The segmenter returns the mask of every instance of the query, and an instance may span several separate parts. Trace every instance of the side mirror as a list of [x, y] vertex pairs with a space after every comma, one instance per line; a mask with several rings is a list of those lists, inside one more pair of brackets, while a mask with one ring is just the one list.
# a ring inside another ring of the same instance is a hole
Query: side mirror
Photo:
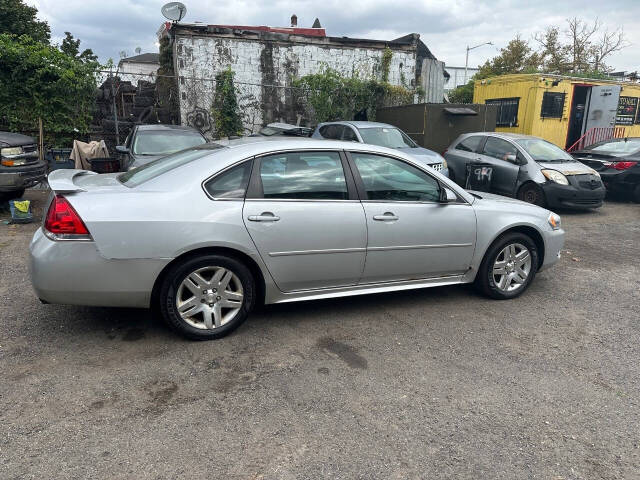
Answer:
[[508, 154], [504, 156], [505, 160], [511, 162], [509, 163], [519, 164], [516, 154]]
[[117, 146], [116, 145], [116, 150], [118, 153], [125, 154], [129, 153], [129, 149], [125, 146], [121, 145]]
[[444, 186], [442, 186], [441, 195], [441, 203], [452, 203], [457, 201], [458, 199], [457, 195], [450, 189]]

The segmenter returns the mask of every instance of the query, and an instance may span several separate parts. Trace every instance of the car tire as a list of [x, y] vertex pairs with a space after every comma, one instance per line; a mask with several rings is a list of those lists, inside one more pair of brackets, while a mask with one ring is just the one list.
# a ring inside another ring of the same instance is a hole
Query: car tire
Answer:
[[171, 328], [187, 338], [197, 340], [207, 340], [220, 338], [230, 333], [242, 324], [254, 306], [256, 295], [255, 281], [249, 269], [245, 264], [235, 258], [219, 255], [203, 255], [191, 258], [172, 267], [165, 276], [160, 289], [158, 299], [160, 310], [165, 321]]
[[[488, 249], [478, 271], [475, 282], [476, 287], [483, 293], [492, 298], [501, 300], [514, 298], [522, 294], [532, 282], [537, 272], [539, 257], [535, 242], [527, 235], [517, 232], [512, 232], [499, 237]], [[529, 253], [528, 262], [523, 254], [525, 250]]]
[[546, 202], [543, 190], [536, 184], [532, 182], [528, 182], [519, 189], [517, 196], [519, 200], [539, 206], [544, 207], [546, 204]]
[[640, 203], [640, 185], [637, 185], [634, 190], [632, 196], [634, 202], [639, 203]]

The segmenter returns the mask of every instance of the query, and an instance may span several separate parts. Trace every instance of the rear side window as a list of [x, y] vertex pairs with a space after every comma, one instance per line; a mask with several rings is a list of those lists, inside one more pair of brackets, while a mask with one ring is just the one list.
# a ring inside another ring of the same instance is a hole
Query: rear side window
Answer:
[[343, 129], [343, 125], [332, 124], [326, 125], [320, 128], [319, 132], [325, 139], [329, 139], [340, 140], [342, 136]]
[[186, 150], [167, 156], [161, 158], [128, 171], [122, 174], [117, 177], [119, 181], [128, 187], [134, 187], [153, 179], [165, 173], [187, 164], [208, 155], [212, 155], [220, 151], [223, 147], [219, 145], [211, 144], [205, 148], [197, 148]]
[[264, 198], [280, 199], [293, 199], [344, 200], [348, 199], [348, 189], [339, 153], [335, 152], [291, 152], [262, 157], [260, 164], [260, 177], [262, 184]]
[[465, 139], [456, 145], [454, 149], [470, 152], [477, 152], [483, 137], [481, 136], [473, 136]]
[[245, 195], [251, 171], [251, 161], [246, 161], [241, 164], [230, 169], [218, 175], [207, 182], [204, 186], [207, 193], [213, 198], [228, 199], [242, 199]]

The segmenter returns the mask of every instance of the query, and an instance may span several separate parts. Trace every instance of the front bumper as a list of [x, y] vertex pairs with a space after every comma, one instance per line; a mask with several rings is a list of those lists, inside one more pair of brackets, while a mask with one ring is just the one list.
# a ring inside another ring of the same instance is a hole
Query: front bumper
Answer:
[[152, 289], [159, 274], [168, 263], [169, 259], [108, 259], [100, 255], [95, 243], [91, 241], [54, 241], [45, 236], [41, 228], [35, 232], [30, 245], [30, 271], [32, 284], [36, 294], [40, 300], [54, 304], [149, 308]]
[[612, 192], [628, 193], [633, 191], [640, 183], [638, 179], [640, 176], [640, 167], [635, 167], [620, 171], [613, 169], [609, 169], [600, 172], [601, 178], [607, 189]]
[[539, 267], [538, 272], [546, 269], [557, 263], [560, 258], [561, 250], [563, 248], [565, 239], [565, 232], [562, 228], [557, 230], [552, 230], [545, 232], [543, 237], [545, 248], [543, 264]]
[[595, 208], [601, 207], [607, 191], [602, 183], [596, 188], [592, 189], [582, 188], [579, 186], [571, 184], [567, 185], [561, 185], [550, 181], [540, 185], [543, 189], [548, 206], [555, 208], [584, 209]]
[[36, 164], [30, 165], [11, 167], [2, 167], [0, 170], [0, 192], [6, 192], [20, 190], [31, 187], [45, 180], [46, 176], [46, 170], [47, 166], [45, 162], [37, 162]]

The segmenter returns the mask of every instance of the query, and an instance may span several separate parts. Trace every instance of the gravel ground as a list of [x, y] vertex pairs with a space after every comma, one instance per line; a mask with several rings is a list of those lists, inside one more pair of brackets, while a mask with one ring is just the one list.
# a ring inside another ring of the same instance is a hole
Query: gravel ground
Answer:
[[[485, 299], [468, 287], [452, 287], [265, 307], [228, 338], [212, 342], [188, 342], [176, 336], [144, 310], [71, 307], [39, 304], [30, 287], [27, 263], [28, 242], [37, 225], [0, 225], [0, 298], [3, 306], [0, 318], [0, 478], [106, 478], [167, 479], [175, 478], [288, 479], [300, 478], [601, 479], [640, 479], [640, 319], [639, 312], [640, 205], [609, 201], [600, 211], [562, 214], [568, 239], [559, 265], [539, 275], [525, 296], [504, 303]], [[29, 191], [39, 217], [45, 192]]]

